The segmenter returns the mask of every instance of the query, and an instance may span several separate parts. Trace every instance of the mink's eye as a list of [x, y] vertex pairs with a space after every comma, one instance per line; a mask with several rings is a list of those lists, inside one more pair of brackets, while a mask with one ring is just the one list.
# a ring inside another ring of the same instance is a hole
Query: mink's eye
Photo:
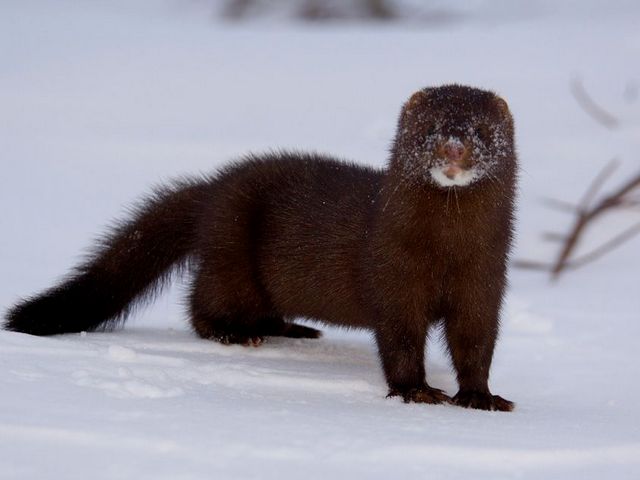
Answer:
[[475, 135], [485, 144], [489, 142], [491, 134], [490, 130], [488, 126], [484, 124], [477, 125], [474, 131]]
[[430, 144], [433, 140], [434, 135], [436, 134], [436, 130], [435, 125], [431, 124], [426, 125], [428, 126], [422, 128], [420, 134], [416, 135], [415, 139], [423, 145]]
[[425, 139], [427, 139], [430, 137], [431, 137], [436, 134], [436, 128], [434, 124], [430, 124], [426, 130], [425, 135]]

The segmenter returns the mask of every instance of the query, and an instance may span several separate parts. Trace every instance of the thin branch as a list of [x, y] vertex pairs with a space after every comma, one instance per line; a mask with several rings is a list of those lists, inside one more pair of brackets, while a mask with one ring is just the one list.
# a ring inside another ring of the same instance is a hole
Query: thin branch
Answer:
[[580, 236], [588, 221], [587, 215], [581, 212], [578, 216], [570, 233], [567, 237], [566, 241], [559, 254], [552, 270], [552, 278], [557, 278], [561, 272], [566, 266], [569, 257], [575, 247]]
[[563, 247], [560, 252], [552, 270], [552, 277], [557, 278], [562, 270], [566, 267], [570, 257], [577, 244], [579, 239], [587, 225], [604, 212], [620, 205], [626, 200], [625, 196], [636, 188], [640, 186], [640, 173], [621, 186], [620, 188], [604, 198], [589, 210], [588, 206], [596, 195], [603, 184], [615, 167], [615, 163], [612, 161], [599, 173], [591, 184], [583, 198], [577, 217]]
[[626, 198], [624, 204], [629, 205], [635, 205], [640, 204], [640, 196], [632, 196]]
[[573, 260], [566, 266], [569, 268], [574, 269], [594, 261], [618, 247], [640, 233], [640, 223], [636, 224], [592, 251]]
[[524, 269], [542, 271], [549, 271], [552, 269], [553, 265], [542, 262], [535, 261], [529, 260], [515, 260], [511, 262], [513, 266], [520, 269]]
[[616, 129], [619, 125], [619, 120], [601, 107], [589, 96], [585, 89], [581, 79], [575, 76], [570, 83], [570, 90], [580, 107], [590, 116], [596, 121], [608, 129]]
[[616, 209], [635, 209], [640, 207], [640, 172], [631, 178], [610, 194], [601, 198], [598, 202], [593, 202], [606, 181], [617, 167], [619, 163], [614, 159], [607, 164], [596, 176], [590, 184], [580, 202], [577, 206], [565, 201], [551, 198], [543, 199], [546, 204], [553, 208], [565, 211], [569, 210], [576, 215], [573, 225], [566, 236], [553, 232], [546, 232], [543, 236], [544, 240], [563, 243], [555, 261], [551, 264], [526, 260], [513, 262], [514, 267], [535, 270], [550, 271], [553, 279], [557, 279], [563, 270], [577, 268], [589, 262], [593, 261], [617, 247], [640, 232], [640, 224], [636, 225], [613, 238], [594, 250], [577, 258], [572, 258], [573, 253], [586, 228], [598, 217], [604, 213]]
[[626, 195], [636, 188], [640, 186], [640, 172], [634, 177], [633, 177], [617, 191], [615, 195], [618, 197], [621, 197]]
[[596, 195], [598, 191], [602, 188], [605, 183], [619, 166], [619, 161], [614, 158], [606, 164], [590, 185], [579, 204], [581, 211], [586, 211]]
[[626, 201], [622, 201], [619, 205], [619, 208], [633, 211], [637, 211], [640, 207], [640, 200], [624, 200]]
[[[572, 260], [564, 264], [563, 270], [571, 270], [576, 269], [594, 261], [617, 248], [640, 233], [640, 223], [638, 223], [603, 244], [590, 252]], [[527, 260], [517, 260], [512, 262], [514, 267], [524, 269], [553, 272], [554, 265], [542, 262]]]

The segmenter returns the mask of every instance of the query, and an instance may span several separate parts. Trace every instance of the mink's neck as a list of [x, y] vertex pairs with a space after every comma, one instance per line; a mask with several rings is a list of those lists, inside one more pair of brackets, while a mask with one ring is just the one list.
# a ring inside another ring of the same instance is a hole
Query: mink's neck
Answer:
[[488, 226], [510, 229], [513, 206], [513, 190], [514, 180], [512, 171], [504, 171], [499, 178], [484, 178], [466, 187], [443, 188], [436, 185], [424, 174], [411, 173], [411, 169], [403, 168], [402, 163], [392, 160], [383, 181], [374, 215], [374, 230], [387, 233], [402, 241], [413, 243], [434, 240], [448, 241], [458, 238], [469, 238], [482, 232], [489, 232]]

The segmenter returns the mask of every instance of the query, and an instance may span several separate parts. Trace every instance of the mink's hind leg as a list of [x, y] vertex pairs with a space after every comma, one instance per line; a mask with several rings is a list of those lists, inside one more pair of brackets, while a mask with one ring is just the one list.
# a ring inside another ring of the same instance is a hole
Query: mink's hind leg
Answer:
[[191, 320], [195, 331], [202, 338], [217, 341], [225, 345], [236, 344], [259, 346], [264, 340], [263, 336], [259, 335], [249, 319], [240, 315], [198, 316], [193, 315]]
[[204, 274], [202, 269], [195, 278], [189, 301], [191, 323], [196, 333], [202, 338], [214, 340], [224, 344], [238, 344], [259, 346], [267, 336], [280, 336], [294, 338], [318, 338], [322, 335], [319, 330], [289, 322], [273, 311], [271, 304], [260, 291], [249, 282], [240, 285], [233, 282], [225, 281], [217, 274]]
[[196, 332], [202, 338], [215, 340], [225, 344], [238, 344], [258, 346], [264, 342], [264, 337], [279, 337], [316, 339], [322, 337], [322, 332], [316, 329], [285, 321], [283, 317], [271, 316], [252, 318], [238, 314], [234, 316], [230, 315], [222, 316], [192, 316], [192, 323]]
[[197, 334], [202, 338], [213, 340], [226, 344], [260, 345], [265, 339], [261, 320], [273, 317], [269, 304], [249, 281], [239, 282], [237, 277], [225, 277], [216, 273], [208, 272], [205, 266], [201, 266], [195, 277], [189, 299], [189, 307], [192, 326]]

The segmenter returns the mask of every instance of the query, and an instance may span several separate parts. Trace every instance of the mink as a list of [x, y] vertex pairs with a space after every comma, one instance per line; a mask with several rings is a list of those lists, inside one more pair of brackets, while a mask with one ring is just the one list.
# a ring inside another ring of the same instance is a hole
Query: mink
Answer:
[[[489, 392], [488, 381], [506, 283], [506, 268], [511, 241], [517, 171], [513, 120], [506, 101], [492, 92], [458, 85], [419, 89], [403, 106], [386, 168], [377, 170], [316, 153], [274, 152], [260, 155], [250, 154], [208, 176], [178, 181], [160, 188], [142, 201], [132, 215], [103, 236], [87, 259], [58, 284], [40, 295], [21, 301], [7, 312], [4, 329], [36, 335], [47, 335], [103, 329], [120, 325], [135, 306], [152, 298], [180, 267], [191, 272], [187, 312], [196, 335], [227, 344], [257, 345], [269, 336], [317, 338], [321, 331], [293, 322], [300, 317], [332, 325], [373, 331], [390, 396], [399, 396], [406, 402], [434, 404], [451, 403], [476, 409], [510, 411], [515, 404]], [[425, 348], [428, 331], [436, 325], [442, 329], [460, 389], [453, 398], [426, 383]]]

